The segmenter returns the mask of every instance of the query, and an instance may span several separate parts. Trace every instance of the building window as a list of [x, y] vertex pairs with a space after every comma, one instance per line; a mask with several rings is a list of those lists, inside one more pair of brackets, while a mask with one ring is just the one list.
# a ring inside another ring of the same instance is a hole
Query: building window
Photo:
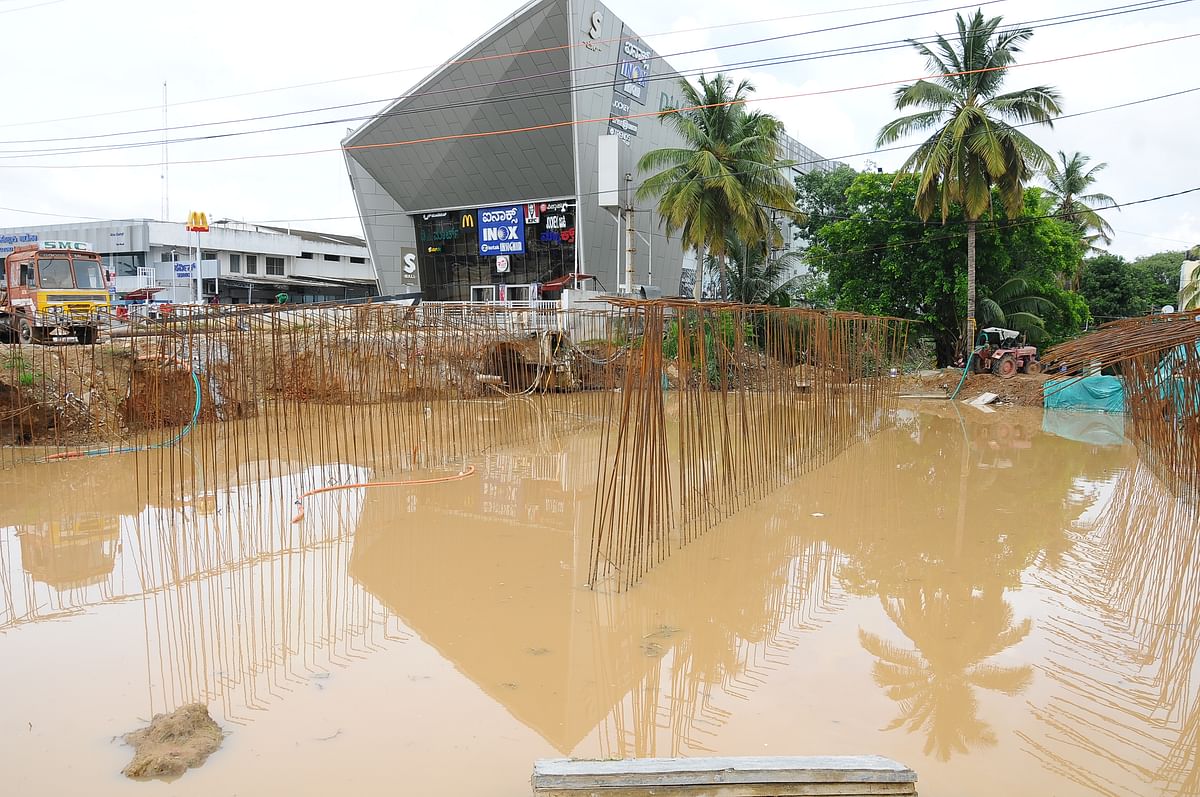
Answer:
[[334, 262], [340, 262], [340, 256], [338, 255], [325, 254], [323, 257], [325, 261]]
[[310, 260], [313, 259], [313, 253], [309, 252], [303, 252], [303, 251], [299, 254], [300, 259]]
[[213, 261], [218, 260], [218, 253], [214, 251], [203, 251], [201, 256], [203, 261]]
[[174, 253], [170, 251], [163, 251], [160, 256], [160, 262], [165, 263], [169, 263], [173, 262], [174, 258]]
[[268, 256], [265, 259], [265, 274], [270, 275], [283, 276], [285, 272], [284, 258]]
[[241, 269], [241, 254], [230, 254], [229, 259], [229, 271], [232, 273], [240, 273]]
[[355, 264], [365, 264], [366, 259], [362, 257], [351, 256], [349, 259], [350, 263]]
[[[138, 253], [102, 254], [105, 270], [113, 273], [117, 276], [137, 276], [138, 268], [146, 266], [146, 253], [136, 252]], [[170, 253], [166, 252], [164, 262], [171, 262]]]
[[246, 267], [245, 274], [257, 274], [257, 255], [246, 255]]

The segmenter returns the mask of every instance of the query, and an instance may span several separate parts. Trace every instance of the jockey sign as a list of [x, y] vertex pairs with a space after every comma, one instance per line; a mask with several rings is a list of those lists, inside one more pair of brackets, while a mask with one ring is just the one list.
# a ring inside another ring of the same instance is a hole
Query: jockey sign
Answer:
[[479, 255], [486, 256], [520, 254], [525, 254], [525, 222], [524, 207], [517, 205], [500, 207], [482, 208], [478, 211], [478, 227]]

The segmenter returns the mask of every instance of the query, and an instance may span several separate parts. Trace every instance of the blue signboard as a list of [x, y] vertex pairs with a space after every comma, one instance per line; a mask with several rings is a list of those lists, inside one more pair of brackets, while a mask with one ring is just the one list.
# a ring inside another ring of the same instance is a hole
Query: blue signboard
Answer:
[[525, 219], [522, 206], [514, 205], [479, 209], [478, 217], [479, 254], [485, 256], [492, 256], [506, 254], [525, 254]]
[[194, 276], [193, 270], [194, 268], [194, 263], [190, 262], [175, 262], [174, 265], [175, 278], [190, 278]]

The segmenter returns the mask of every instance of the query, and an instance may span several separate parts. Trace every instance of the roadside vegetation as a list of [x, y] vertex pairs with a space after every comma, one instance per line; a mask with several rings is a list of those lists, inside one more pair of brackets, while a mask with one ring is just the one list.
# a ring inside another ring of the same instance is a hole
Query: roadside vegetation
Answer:
[[1103, 214], [1120, 208], [1098, 184], [1107, 165], [1080, 151], [1047, 153], [1035, 139], [1062, 112], [1063, 98], [1053, 86], [1007, 87], [1005, 78], [1034, 31], [1004, 27], [1002, 18], [976, 12], [955, 17], [955, 32], [927, 43], [909, 42], [924, 59], [930, 77], [896, 89], [894, 107], [903, 114], [880, 129], [876, 144], [882, 148], [920, 136], [898, 173], [858, 172], [843, 164], [820, 164], [783, 191], [776, 177], [785, 166], [779, 141], [783, 126], [774, 116], [746, 109], [755, 87], [720, 74], [681, 84], [683, 106], [663, 110], [659, 120], [680, 132], [685, 146], [651, 151], [637, 164], [644, 181], [637, 198], [654, 201], [668, 234], [680, 236], [702, 266], [680, 289], [695, 296], [761, 304], [802, 304], [909, 318], [921, 323], [920, 336], [931, 343], [939, 368], [963, 361], [981, 327], [998, 326], [1020, 330], [1035, 345], [1048, 346], [1075, 336], [1100, 322], [1159, 311], [1177, 300], [1183, 251], [1169, 251], [1131, 261], [1105, 251], [1114, 231]]

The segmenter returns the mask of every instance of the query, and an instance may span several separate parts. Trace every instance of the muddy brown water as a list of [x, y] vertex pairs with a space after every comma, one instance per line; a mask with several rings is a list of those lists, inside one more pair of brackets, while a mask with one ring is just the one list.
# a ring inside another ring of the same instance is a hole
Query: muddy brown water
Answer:
[[[1200, 709], [1195, 664], [1200, 635], [1200, 536], [1194, 506], [1171, 498], [1109, 420], [1012, 409], [994, 413], [904, 405], [895, 425], [735, 516], [666, 561], [626, 594], [584, 587], [596, 478], [597, 437], [588, 431], [479, 454], [474, 478], [439, 486], [338, 491], [309, 499], [304, 523], [288, 523], [300, 486], [380, 478], [364, 467], [335, 462], [289, 470], [277, 462], [263, 478], [193, 496], [182, 482], [170, 501], [139, 500], [132, 457], [23, 466], [0, 474], [0, 784], [12, 794], [527, 794], [532, 761], [542, 757], [879, 753], [915, 768], [923, 795], [1200, 794]], [[157, 713], [204, 701], [228, 735], [208, 762], [174, 782], [132, 783], [119, 774], [132, 753], [119, 739]]]

